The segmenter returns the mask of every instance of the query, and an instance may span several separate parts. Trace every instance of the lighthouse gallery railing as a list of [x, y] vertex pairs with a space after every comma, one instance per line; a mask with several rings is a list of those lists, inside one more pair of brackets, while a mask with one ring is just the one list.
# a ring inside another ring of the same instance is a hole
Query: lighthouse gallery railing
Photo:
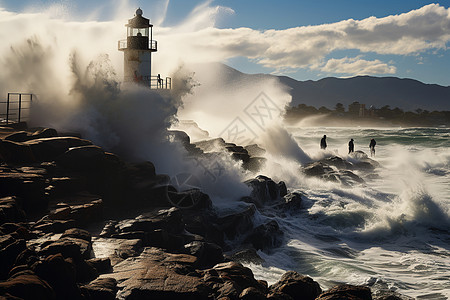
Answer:
[[[118, 43], [118, 49], [119, 51], [123, 51], [123, 50], [127, 49], [127, 40], [125, 39], [123, 40], [119, 40]], [[149, 50], [157, 51], [157, 41], [155, 40], [149, 40]]]

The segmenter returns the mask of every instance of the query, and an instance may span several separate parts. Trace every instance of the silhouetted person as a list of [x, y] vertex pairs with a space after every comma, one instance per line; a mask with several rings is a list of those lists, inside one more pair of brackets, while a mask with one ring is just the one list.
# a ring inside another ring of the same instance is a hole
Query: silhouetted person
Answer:
[[322, 149], [326, 149], [327, 145], [326, 140], [326, 135], [324, 135], [320, 142], [320, 148]]
[[371, 139], [369, 146], [371, 154], [371, 156], [374, 156], [375, 154], [375, 149], [376, 141], [373, 139]]
[[351, 139], [348, 144], [349, 150], [349, 154], [353, 152], [354, 152], [354, 145], [353, 141], [355, 140]]

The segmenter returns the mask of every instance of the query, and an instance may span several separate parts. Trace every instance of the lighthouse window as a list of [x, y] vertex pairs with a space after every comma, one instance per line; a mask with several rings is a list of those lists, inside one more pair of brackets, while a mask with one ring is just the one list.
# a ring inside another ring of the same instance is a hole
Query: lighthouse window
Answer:
[[149, 28], [136, 28], [128, 27], [128, 36], [148, 36], [149, 34]]

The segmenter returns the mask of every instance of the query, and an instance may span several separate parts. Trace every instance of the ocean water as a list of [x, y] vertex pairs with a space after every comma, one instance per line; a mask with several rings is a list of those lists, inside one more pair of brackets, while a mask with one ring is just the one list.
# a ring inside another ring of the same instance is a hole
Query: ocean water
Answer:
[[[285, 233], [283, 245], [268, 253], [260, 251], [260, 256], [266, 261], [262, 265], [248, 264], [257, 278], [274, 284], [286, 270], [293, 270], [311, 277], [325, 290], [339, 283], [362, 284], [370, 286], [373, 292], [381, 290], [392, 290], [417, 299], [450, 299], [450, 128], [327, 128], [311, 127], [307, 128], [288, 128], [296, 141], [305, 152], [316, 159], [327, 156], [336, 155], [351, 161], [357, 158], [347, 156], [349, 139], [354, 138], [355, 149], [369, 154], [369, 139], [374, 138], [377, 142], [375, 159], [381, 166], [372, 172], [358, 172], [366, 183], [349, 186], [308, 178], [291, 171], [291, 178], [283, 178], [291, 191], [297, 190], [304, 194], [303, 210], [286, 215], [264, 212], [259, 217], [262, 222], [268, 219], [276, 219]], [[327, 135], [328, 148], [325, 152], [319, 149], [320, 137]]]

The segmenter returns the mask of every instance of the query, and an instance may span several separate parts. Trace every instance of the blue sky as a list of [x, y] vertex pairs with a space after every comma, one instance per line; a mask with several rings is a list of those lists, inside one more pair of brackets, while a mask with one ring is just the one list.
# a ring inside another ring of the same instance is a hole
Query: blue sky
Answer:
[[[59, 5], [67, 18], [79, 21], [95, 20], [106, 21], [117, 17], [117, 7], [142, 7], [145, 15], [168, 33], [172, 27], [180, 31], [184, 25], [191, 26], [186, 36], [210, 42], [197, 42], [197, 47], [203, 47], [215, 53], [214, 57], [243, 72], [250, 73], [270, 73], [290, 76], [299, 80], [315, 80], [325, 77], [349, 77], [357, 75], [388, 76], [417, 79], [423, 82], [450, 86], [450, 29], [450, 1], [440, 1], [398, 0], [394, 1], [336, 0], [303, 1], [231, 0], [201, 1], [172, 0], [142, 1], [34, 1], [0, 0], [0, 6], [5, 10], [18, 13]], [[132, 17], [133, 12], [125, 12]], [[223, 49], [219, 49], [218, 45], [223, 45]]]

